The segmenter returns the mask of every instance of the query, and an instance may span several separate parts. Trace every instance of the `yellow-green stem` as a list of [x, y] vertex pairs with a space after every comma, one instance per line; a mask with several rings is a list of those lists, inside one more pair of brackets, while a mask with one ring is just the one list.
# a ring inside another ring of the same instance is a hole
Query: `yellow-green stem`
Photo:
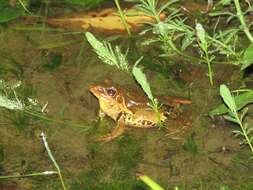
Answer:
[[129, 36], [131, 36], [131, 32], [128, 26], [125, 15], [122, 10], [118, 0], [114, 0], [116, 6], [118, 10], [119, 16], [120, 14], [120, 18]]
[[249, 40], [250, 40], [252, 44], [253, 42], [253, 36], [252, 36], [246, 23], [243, 15], [239, 1], [240, 0], [234, 0], [235, 8], [236, 6], [237, 16], [240, 22], [244, 32]]
[[213, 73], [211, 65], [211, 62], [209, 58], [208, 51], [207, 50], [203, 50], [205, 51], [206, 62], [208, 66], [208, 75], [211, 86], [213, 86]]
[[249, 145], [250, 148], [253, 155], [253, 146], [247, 134], [247, 132], [246, 132], [244, 127], [240, 119], [239, 118], [238, 113], [234, 113], [235, 116], [237, 121], [239, 122], [240, 127], [243, 132], [243, 133], [248, 145]]

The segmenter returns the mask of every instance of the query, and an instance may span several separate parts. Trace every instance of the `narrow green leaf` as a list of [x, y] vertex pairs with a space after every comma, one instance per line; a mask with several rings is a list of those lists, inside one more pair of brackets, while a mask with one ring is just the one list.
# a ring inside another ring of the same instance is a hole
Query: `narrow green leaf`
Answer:
[[[246, 92], [234, 97], [234, 100], [236, 105], [237, 111], [241, 109], [248, 104], [249, 104], [253, 102], [253, 90]], [[226, 105], [225, 104], [221, 104], [211, 111], [209, 113], [210, 116], [217, 115], [219, 115], [223, 114], [228, 113], [229, 110], [228, 109]]]
[[248, 67], [253, 63], [253, 42], [252, 45], [251, 43], [245, 51], [243, 55], [243, 60], [241, 70], [243, 70]]
[[153, 97], [148, 81], [147, 83], [147, 79], [145, 75], [141, 69], [136, 66], [134, 66], [132, 70], [132, 72], [134, 76], [137, 81], [141, 86], [144, 91], [150, 100], [153, 101], [154, 97]]
[[224, 85], [224, 84], [220, 86], [220, 94], [223, 99], [223, 100], [229, 108], [231, 111], [235, 113], [237, 110], [234, 100], [234, 98], [233, 98], [229, 89], [226, 85]]
[[164, 190], [164, 188], [163, 188], [157, 183], [149, 177], [145, 175], [141, 175], [140, 178], [143, 182], [149, 186], [152, 190]]
[[225, 114], [224, 118], [229, 121], [234, 123], [239, 124], [238, 122], [239, 121], [234, 118], [230, 116], [226, 115]]

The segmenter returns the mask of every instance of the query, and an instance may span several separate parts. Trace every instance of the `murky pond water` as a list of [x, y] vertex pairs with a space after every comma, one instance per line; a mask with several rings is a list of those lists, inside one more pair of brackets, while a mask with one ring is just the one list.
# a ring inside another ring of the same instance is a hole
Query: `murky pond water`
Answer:
[[[100, 122], [98, 118], [99, 105], [97, 100], [89, 91], [90, 85], [102, 83], [109, 79], [133, 94], [137, 91], [143, 94], [141, 89], [134, 79], [132, 75], [102, 63], [96, 56], [82, 34], [78, 35], [66, 35], [59, 33], [47, 33], [13, 30], [11, 24], [8, 28], [2, 27], [0, 37], [1, 48], [0, 63], [5, 71], [0, 73], [2, 78], [8, 80], [21, 80], [25, 86], [19, 92], [24, 96], [36, 97], [43, 104], [48, 102], [47, 116], [58, 121], [48, 121], [17, 112], [12, 112], [1, 108], [0, 145], [0, 175], [7, 175], [25, 174], [46, 171], [54, 169], [45, 150], [39, 135], [41, 131], [46, 133], [48, 142], [54, 156], [61, 167], [63, 176], [68, 188], [73, 190], [96, 189], [149, 189], [135, 176], [138, 171], [151, 177], [166, 189], [173, 189], [176, 185], [185, 189], [218, 189], [222, 186], [234, 189], [252, 189], [253, 166], [248, 148], [240, 145], [240, 139], [234, 137], [232, 130], [238, 127], [222, 120], [212, 121], [206, 114], [220, 102], [218, 88], [219, 84], [230, 81], [236, 86], [240, 76], [239, 68], [227, 65], [214, 65], [215, 81], [215, 87], [210, 87], [206, 73], [206, 65], [194, 65], [174, 59], [160, 58], [158, 50], [141, 46], [143, 39], [138, 36], [130, 40], [123, 37], [112, 43], [121, 45], [123, 49], [129, 48], [129, 58], [132, 62], [141, 56], [145, 57], [139, 65], [143, 65], [152, 89], [156, 95], [167, 95], [191, 99], [192, 104], [182, 106], [179, 116], [168, 121], [165, 128], [144, 129], [128, 128], [123, 135], [110, 142], [106, 143], [96, 141], [97, 137], [107, 134], [116, 126], [116, 122], [107, 117]], [[57, 176], [34, 177], [0, 180], [0, 189], [62, 189]], [[68, 41], [77, 40], [76, 44], [54, 48], [43, 48], [51, 44]]]

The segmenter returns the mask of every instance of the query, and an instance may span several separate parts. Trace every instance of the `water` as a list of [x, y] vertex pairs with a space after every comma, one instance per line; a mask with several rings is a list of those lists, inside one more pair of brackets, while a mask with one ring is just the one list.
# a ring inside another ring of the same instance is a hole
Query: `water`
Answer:
[[[96, 142], [96, 138], [110, 132], [116, 123], [107, 117], [102, 121], [98, 121], [98, 112], [99, 108], [97, 100], [89, 91], [89, 85], [102, 83], [108, 79], [130, 91], [142, 91], [130, 74], [119, 71], [115, 68], [104, 64], [98, 59], [87, 42], [83, 40], [83, 35], [65, 35], [58, 33], [23, 32], [12, 30], [12, 25], [8, 28], [2, 28], [0, 36], [1, 50], [0, 62], [3, 68], [7, 68], [6, 72], [0, 73], [5, 80], [20, 79], [26, 87], [19, 92], [25, 96], [35, 96], [43, 105], [48, 101], [47, 115], [61, 121], [69, 121], [62, 124], [50, 122], [18, 113], [2, 110], [0, 133], [0, 171], [2, 175], [23, 174], [54, 169], [45, 151], [39, 135], [42, 130], [47, 134], [49, 144], [55, 157], [61, 168], [68, 189], [137, 189], [149, 189], [136, 178], [136, 172], [141, 172], [149, 176], [167, 189], [172, 189], [177, 185], [185, 189], [218, 189], [222, 186], [226, 186], [232, 189], [252, 189], [252, 163], [248, 147], [239, 145], [240, 139], [234, 137], [231, 131], [237, 127], [223, 120], [213, 121], [205, 114], [221, 102], [218, 92], [219, 84], [229, 81], [235, 85], [240, 78], [239, 69], [228, 65], [215, 65], [215, 87], [211, 87], [205, 74], [206, 70], [205, 65], [190, 65], [186, 62], [164, 58], [157, 57], [159, 50], [154, 48], [144, 48], [139, 44], [143, 39], [138, 37], [128, 41], [124, 38], [120, 38], [113, 43], [130, 47], [129, 60], [134, 61], [142, 54], [145, 58], [140, 64], [145, 66], [145, 72], [155, 94], [170, 95], [190, 98], [193, 104], [183, 106], [181, 115], [175, 120], [171, 119], [168, 123], [168, 129], [142, 129], [128, 128], [122, 136], [109, 143]], [[60, 182], [56, 176], [17, 179], [0, 181], [0, 189], [61, 189]], [[49, 49], [39, 49], [40, 45], [52, 44], [75, 39], [78, 43], [62, 47]]]

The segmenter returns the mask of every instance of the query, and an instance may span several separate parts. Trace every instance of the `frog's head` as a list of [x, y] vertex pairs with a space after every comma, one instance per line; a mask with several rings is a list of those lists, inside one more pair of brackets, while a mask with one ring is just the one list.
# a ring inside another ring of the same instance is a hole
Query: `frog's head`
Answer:
[[102, 102], [100, 101], [113, 104], [118, 103], [122, 103], [124, 99], [123, 94], [120, 92], [121, 91], [114, 86], [112, 85], [91, 85], [89, 89], [92, 94], [97, 97], [100, 102]]

